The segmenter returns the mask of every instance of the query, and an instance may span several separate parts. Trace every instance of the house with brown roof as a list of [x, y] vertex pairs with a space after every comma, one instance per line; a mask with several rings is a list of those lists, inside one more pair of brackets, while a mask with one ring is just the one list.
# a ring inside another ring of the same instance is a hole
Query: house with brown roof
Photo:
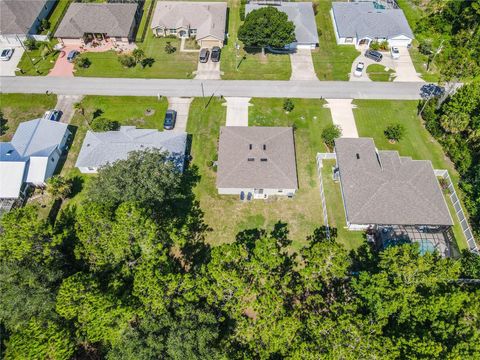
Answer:
[[296, 192], [298, 188], [293, 128], [289, 127], [257, 127], [229, 126], [220, 128], [217, 169], [217, 180], [216, 184], [219, 194], [243, 196], [247, 198], [265, 199], [269, 196], [287, 196], [292, 197]]
[[96, 43], [100, 44], [104, 41], [111, 41], [115, 43], [128, 43], [134, 40], [135, 33], [141, 14], [137, 3], [72, 3], [69, 7], [54, 35], [61, 42], [65, 45], [78, 46], [86, 45], [92, 43]]
[[172, 35], [181, 38], [195, 38], [200, 47], [205, 47], [210, 48], [214, 46], [222, 47], [225, 39], [226, 30], [227, 2], [198, 2], [176, 1], [158, 1], [156, 5], [151, 23], [151, 28], [155, 36], [163, 37]]

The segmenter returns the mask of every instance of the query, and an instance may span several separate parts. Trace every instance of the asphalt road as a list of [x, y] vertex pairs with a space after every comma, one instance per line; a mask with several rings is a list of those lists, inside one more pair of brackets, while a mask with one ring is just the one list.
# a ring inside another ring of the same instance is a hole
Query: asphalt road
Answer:
[[241, 80], [203, 80], [151, 79], [99, 78], [76, 77], [72, 78], [50, 77], [0, 77], [0, 91], [4, 93], [43, 93], [47, 91], [64, 95], [109, 95], [118, 96], [122, 95], [141, 96], [191, 97], [212, 96], [244, 97], [311, 98], [354, 99], [398, 99], [413, 100], [420, 99], [420, 87], [426, 83], [418, 82], [375, 82], [311, 81], [273, 81]]

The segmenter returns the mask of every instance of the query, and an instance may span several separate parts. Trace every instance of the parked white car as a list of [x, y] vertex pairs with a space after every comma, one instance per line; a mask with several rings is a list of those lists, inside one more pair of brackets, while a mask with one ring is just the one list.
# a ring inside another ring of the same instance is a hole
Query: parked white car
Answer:
[[14, 49], [12, 48], [6, 48], [2, 50], [1, 51], [0, 56], [0, 60], [5, 61], [9, 61], [12, 56], [14, 52]]
[[359, 77], [361, 77], [364, 69], [365, 68], [365, 64], [363, 62], [359, 62], [356, 67], [354, 72], [354, 76]]
[[392, 58], [395, 59], [399, 59], [400, 57], [400, 53], [398, 48], [396, 47], [391, 47], [390, 51], [391, 55]]

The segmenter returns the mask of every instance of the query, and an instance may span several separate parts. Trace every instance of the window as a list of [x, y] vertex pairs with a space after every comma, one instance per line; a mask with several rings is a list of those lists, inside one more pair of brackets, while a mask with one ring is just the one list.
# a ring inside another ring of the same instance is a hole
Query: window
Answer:
[[6, 154], [7, 155], [11, 155], [13, 152], [13, 150], [8, 150]]
[[90, 171], [94, 171], [97, 170], [93, 167], [88, 167], [87, 169]]
[[352, 37], [348, 37], [345, 39], [345, 43], [353, 43], [353, 38]]
[[283, 193], [283, 189], [278, 189], [278, 193]]
[[197, 31], [196, 29], [190, 29], [190, 34], [192, 35], [196, 35]]
[[254, 161], [256, 159], [254, 158], [248, 158], [247, 160], [250, 162]]
[[172, 34], [176, 34], [177, 32], [177, 30], [175, 29], [169, 29], [169, 33]]

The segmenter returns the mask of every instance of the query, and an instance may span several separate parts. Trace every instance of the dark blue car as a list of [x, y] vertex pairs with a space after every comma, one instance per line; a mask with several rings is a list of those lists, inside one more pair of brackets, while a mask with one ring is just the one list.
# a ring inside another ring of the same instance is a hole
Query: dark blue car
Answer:
[[171, 130], [175, 127], [176, 117], [177, 114], [175, 110], [170, 110], [170, 109], [166, 111], [166, 113], [164, 121], [164, 129], [167, 130]]
[[68, 54], [67, 57], [67, 61], [71, 63], [72, 62], [74, 61], [75, 57], [79, 55], [79, 51], [75, 50], [71, 50]]

